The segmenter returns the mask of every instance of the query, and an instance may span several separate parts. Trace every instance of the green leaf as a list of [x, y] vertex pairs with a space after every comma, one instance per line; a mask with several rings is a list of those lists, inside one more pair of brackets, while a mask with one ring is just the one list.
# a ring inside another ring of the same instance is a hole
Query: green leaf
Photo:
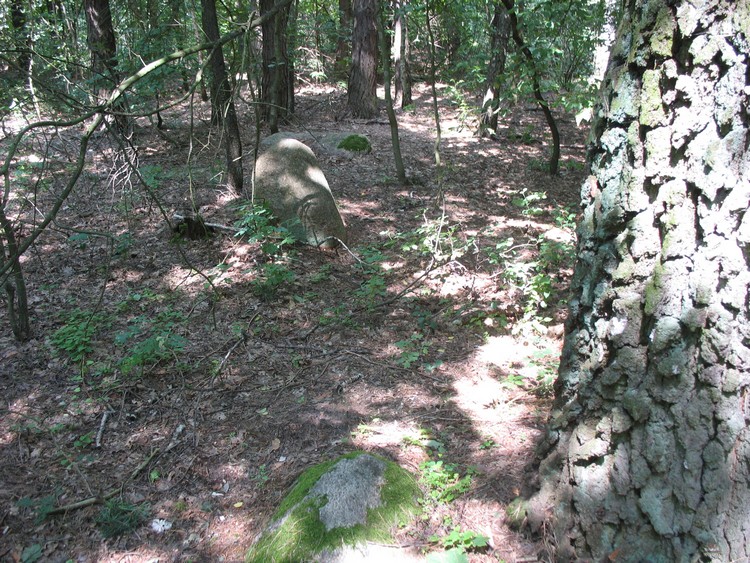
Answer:
[[469, 563], [468, 557], [464, 551], [458, 548], [453, 548], [441, 553], [433, 553], [427, 556], [426, 563]]
[[26, 547], [23, 551], [21, 555], [21, 563], [34, 563], [42, 558], [42, 546], [39, 544], [33, 544], [33, 545]]

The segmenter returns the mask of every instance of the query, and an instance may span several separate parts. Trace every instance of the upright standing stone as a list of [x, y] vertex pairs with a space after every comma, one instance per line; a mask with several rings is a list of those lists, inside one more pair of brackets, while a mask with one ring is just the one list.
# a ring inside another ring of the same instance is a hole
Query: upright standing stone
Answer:
[[327, 248], [334, 248], [339, 241], [347, 242], [346, 229], [326, 179], [312, 150], [304, 144], [294, 139], [283, 139], [270, 146], [258, 159], [255, 167], [254, 194], [256, 202], [265, 201], [277, 219], [291, 230], [294, 236], [315, 246]]

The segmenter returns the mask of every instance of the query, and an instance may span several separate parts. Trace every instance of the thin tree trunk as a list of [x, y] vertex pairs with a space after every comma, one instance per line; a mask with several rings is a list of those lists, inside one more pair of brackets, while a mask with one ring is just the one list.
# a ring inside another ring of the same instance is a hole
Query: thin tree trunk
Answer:
[[9, 322], [15, 338], [20, 341], [27, 341], [31, 336], [30, 322], [26, 288], [18, 250], [17, 240], [11, 223], [5, 213], [5, 206], [3, 201], [3, 206], [0, 206], [0, 227], [5, 240], [0, 235], [0, 266], [4, 266], [10, 260], [10, 271], [4, 282], [4, 287], [6, 295], [6, 304]]
[[494, 138], [497, 130], [500, 94], [500, 86], [499, 81], [505, 71], [505, 65], [510, 29], [507, 11], [501, 2], [497, 1], [494, 5], [492, 20], [490, 24], [491, 40], [491, 56], [487, 72], [480, 124], [476, 135], [482, 138], [488, 136]]
[[[398, 80], [402, 88], [401, 100], [400, 104], [403, 109], [413, 103], [413, 98], [412, 89], [413, 81], [411, 69], [411, 45], [409, 31], [409, 19], [405, 13], [401, 18], [402, 36], [402, 43], [400, 61], [398, 68], [400, 71], [400, 77]], [[405, 0], [401, 0], [404, 8], [409, 4]]]
[[11, 16], [11, 25], [15, 35], [14, 40], [16, 51], [16, 64], [20, 72], [26, 73], [30, 62], [30, 45], [31, 39], [27, 25], [27, 19], [24, 10], [22, 0], [11, 0], [10, 10]]
[[549, 171], [550, 175], [557, 175], [559, 166], [560, 152], [560, 137], [556, 122], [549, 106], [541, 91], [540, 76], [534, 57], [531, 51], [525, 43], [520, 33], [518, 18], [514, 6], [516, 0], [501, 0], [509, 14], [511, 31], [514, 41], [526, 60], [531, 72], [532, 78], [534, 96], [538, 104], [544, 115], [548, 125], [552, 139], [552, 144], [549, 161]]
[[385, 99], [391, 134], [392, 146], [397, 175], [400, 185], [406, 185], [407, 181], [401, 152], [399, 136], [398, 125], [394, 109], [394, 102], [391, 95], [390, 56], [390, 52], [384, 30], [384, 16], [382, 13], [378, 15], [378, 36], [380, 44], [383, 70]]
[[[237, 194], [241, 194], [243, 189], [242, 147], [237, 115], [224, 61], [222, 48], [218, 45], [211, 53], [210, 57], [212, 114], [223, 127], [223, 141], [225, 145], [227, 165], [227, 184], [230, 189]], [[218, 41], [219, 37], [219, 32], [216, 14], [215, 0], [201, 0], [202, 10], [202, 27], [207, 40], [211, 42]]]
[[403, 49], [403, 20], [404, 18], [402, 0], [393, 0], [393, 37], [391, 51], [391, 56], [393, 60], [394, 74], [394, 89], [393, 104], [397, 106], [402, 103], [403, 92], [402, 75], [403, 71], [401, 62]]
[[434, 147], [434, 157], [436, 166], [438, 173], [438, 182], [442, 191], [442, 174], [441, 151], [441, 129], [440, 118], [436, 85], [437, 75], [437, 65], [435, 49], [434, 36], [432, 29], [431, 21], [430, 0], [425, 5], [425, 16], [429, 42], [430, 46], [430, 82], [433, 106], [433, 113], [436, 130], [436, 137]]
[[686, 0], [653, 2], [638, 0], [629, 3], [614, 45], [593, 127], [588, 159], [592, 173], [583, 186], [583, 211], [566, 334], [553, 410], [542, 452], [540, 492], [528, 503], [528, 521], [556, 544], [551, 561], [747, 561], [750, 557], [750, 294], [750, 134], [747, 127], [747, 81], [750, 74], [750, 46], [746, 34], [750, 3], [709, 0], [698, 9]]

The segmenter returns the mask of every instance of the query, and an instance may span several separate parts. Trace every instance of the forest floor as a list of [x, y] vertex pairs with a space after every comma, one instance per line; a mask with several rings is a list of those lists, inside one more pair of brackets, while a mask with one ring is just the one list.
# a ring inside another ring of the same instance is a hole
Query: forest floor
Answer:
[[[32, 315], [33, 339], [22, 344], [13, 340], [5, 310], [0, 315], [0, 561], [240, 561], [302, 470], [357, 448], [378, 453], [415, 472], [428, 495], [449, 497], [455, 474], [464, 478], [454, 500], [426, 504], [423, 515], [397, 532], [397, 541], [430, 553], [478, 534], [488, 538], [488, 547], [468, 553], [470, 562], [545, 560], [545, 543], [508, 527], [505, 507], [530, 484], [535, 448], [547, 419], [562, 340], [566, 293], [573, 267], [574, 223], [583, 173], [585, 129], [560, 116], [563, 144], [560, 175], [546, 175], [547, 130], [541, 113], [529, 105], [501, 119], [498, 141], [477, 139], [460, 99], [441, 88], [442, 175], [434, 163], [434, 123], [428, 89], [419, 89], [412, 110], [399, 113], [401, 143], [410, 186], [397, 183], [386, 116], [367, 122], [346, 117], [344, 93], [331, 87], [309, 86], [298, 93], [296, 118], [285, 130], [323, 132], [352, 131], [368, 135], [374, 150], [363, 155], [318, 154], [349, 231], [349, 253], [288, 246], [272, 257], [258, 243], [219, 233], [202, 241], [177, 239], [164, 219], [195, 201], [207, 221], [231, 226], [239, 216], [236, 198], [221, 187], [224, 154], [208, 122], [205, 104], [194, 109], [192, 130], [187, 107], [166, 112], [163, 132], [141, 120], [134, 138], [147, 191], [127, 169], [104, 132], [92, 141], [86, 171], [54, 223], [23, 258]], [[47, 154], [36, 144], [23, 148], [14, 175], [21, 236], [26, 237], [66, 182], [82, 131], [67, 130], [48, 137]], [[240, 107], [246, 153], [253, 154], [252, 110]], [[46, 156], [52, 175], [38, 182], [41, 158]]]

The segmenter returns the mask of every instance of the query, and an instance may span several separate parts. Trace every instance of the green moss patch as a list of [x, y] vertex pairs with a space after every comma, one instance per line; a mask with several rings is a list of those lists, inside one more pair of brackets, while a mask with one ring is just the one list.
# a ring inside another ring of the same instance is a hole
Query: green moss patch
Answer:
[[358, 134], [353, 134], [344, 138], [338, 143], [337, 148], [354, 152], [364, 152], [368, 153], [371, 152], [372, 148], [370, 141], [366, 136]]
[[273, 522], [246, 555], [246, 563], [297, 563], [311, 560], [324, 550], [333, 550], [344, 545], [352, 545], [369, 541], [384, 543], [392, 542], [391, 530], [397, 525], [409, 522], [417, 512], [420, 490], [416, 481], [411, 474], [394, 463], [372, 454], [367, 454], [383, 462], [385, 466], [383, 475], [384, 483], [380, 491], [380, 506], [368, 510], [366, 525], [359, 524], [349, 527], [337, 527], [328, 531], [320, 518], [320, 510], [328, 502], [327, 498], [307, 495], [318, 481], [342, 459], [354, 459], [364, 452], [356, 452], [313, 467], [301, 475], [274, 515]]

